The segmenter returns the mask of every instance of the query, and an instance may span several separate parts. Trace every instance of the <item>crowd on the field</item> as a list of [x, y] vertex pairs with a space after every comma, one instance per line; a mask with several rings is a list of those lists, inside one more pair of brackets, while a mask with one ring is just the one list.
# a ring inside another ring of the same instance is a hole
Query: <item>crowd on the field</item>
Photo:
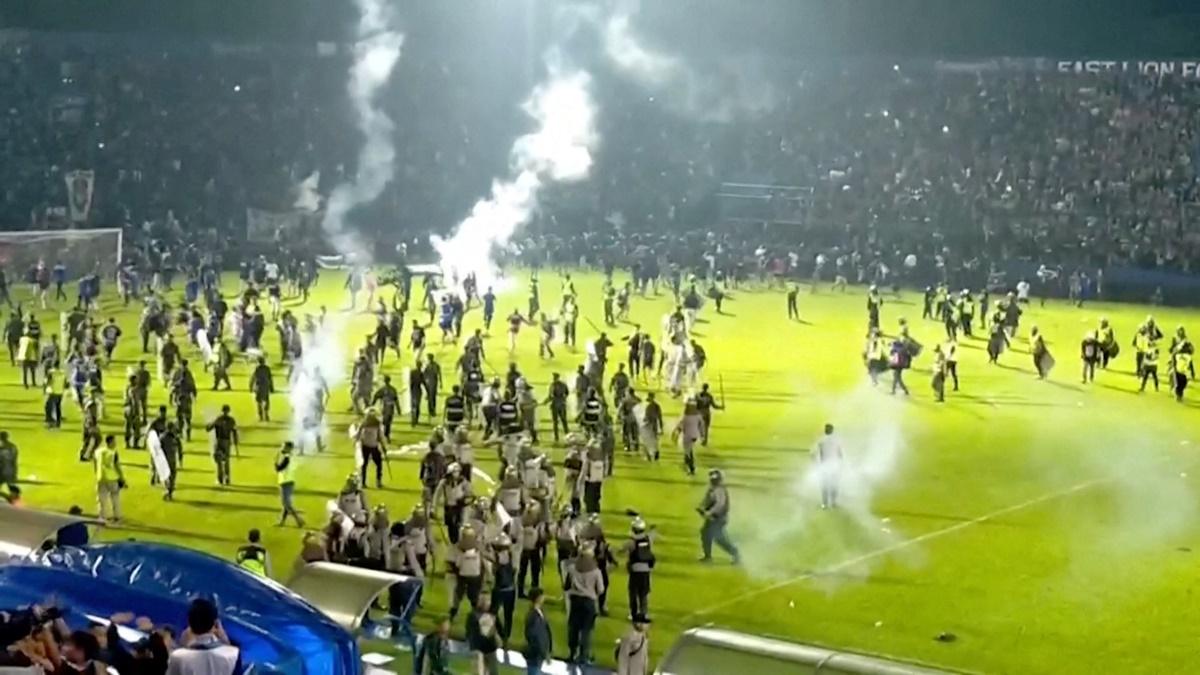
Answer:
[[[782, 67], [775, 107], [719, 125], [681, 118], [612, 73], [597, 72], [600, 139], [591, 181], [552, 188], [533, 230], [573, 236], [589, 233], [624, 239], [633, 233], [726, 229], [719, 192], [722, 181], [797, 186], [809, 196], [785, 209], [793, 224], [765, 228], [760, 222], [742, 222], [757, 244], [772, 241], [810, 261], [819, 252], [887, 258], [899, 251], [952, 265], [1017, 258], [1088, 269], [1117, 265], [1192, 271], [1200, 261], [1200, 244], [1192, 212], [1200, 87], [1193, 79], [1114, 73], [1094, 75], [1007, 70], [952, 71], [857, 63]], [[65, 170], [90, 167], [98, 173], [90, 223], [176, 231], [226, 245], [240, 236], [246, 207], [287, 209], [296, 198], [295, 185], [318, 170], [322, 193], [344, 178], [354, 160], [353, 124], [342, 91], [345, 62], [335, 57], [266, 51], [215, 54], [210, 50], [71, 43], [69, 38], [51, 36], [31, 43], [4, 43], [0, 82], [13, 95], [0, 123], [0, 145], [7, 159], [0, 170], [0, 220], [7, 228], [46, 224], [48, 210], [66, 203]], [[460, 56], [407, 51], [390, 98], [402, 164], [394, 181], [362, 219], [398, 238], [424, 240], [428, 231], [449, 228], [504, 167], [507, 145], [523, 128], [520, 118], [483, 114], [469, 102], [472, 69]], [[306, 67], [280, 67], [284, 59], [302, 60]], [[515, 101], [523, 92], [504, 90]]]

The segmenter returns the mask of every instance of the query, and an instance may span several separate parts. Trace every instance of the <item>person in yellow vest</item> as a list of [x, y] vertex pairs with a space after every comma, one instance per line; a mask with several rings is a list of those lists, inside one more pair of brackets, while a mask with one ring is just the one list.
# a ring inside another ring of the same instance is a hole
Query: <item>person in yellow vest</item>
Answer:
[[1101, 318], [1099, 327], [1097, 333], [1097, 338], [1100, 344], [1101, 352], [1101, 367], [1107, 369], [1109, 361], [1117, 356], [1120, 350], [1119, 344], [1116, 339], [1114, 330], [1107, 318]]
[[120, 511], [120, 492], [126, 485], [115, 441], [115, 437], [110, 434], [105, 437], [104, 445], [94, 452], [93, 457], [96, 475], [99, 518], [102, 522], [119, 522], [121, 518]]
[[236, 564], [243, 569], [262, 577], [271, 577], [271, 567], [268, 552], [261, 544], [261, 532], [255, 528], [248, 531], [248, 543], [238, 548], [235, 558]]
[[282, 511], [279, 526], [283, 526], [290, 514], [295, 520], [298, 527], [302, 528], [306, 525], [293, 503], [296, 463], [293, 456], [294, 446], [293, 441], [286, 441], [281, 448], [275, 459], [275, 467], [277, 475], [277, 483], [279, 487]]
[[877, 385], [880, 374], [886, 372], [888, 367], [887, 356], [887, 347], [877, 328], [871, 328], [864, 349], [863, 356], [872, 385]]
[[1179, 351], [1172, 355], [1174, 375], [1174, 389], [1176, 400], [1182, 403], [1184, 393], [1189, 381], [1189, 376], [1192, 366], [1192, 354], [1188, 352]]

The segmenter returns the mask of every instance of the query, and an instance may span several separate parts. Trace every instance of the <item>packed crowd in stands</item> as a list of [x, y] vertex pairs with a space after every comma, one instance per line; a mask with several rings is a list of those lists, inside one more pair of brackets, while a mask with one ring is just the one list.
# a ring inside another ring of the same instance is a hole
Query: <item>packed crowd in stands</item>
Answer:
[[[1200, 231], [1193, 212], [1200, 84], [1191, 79], [1123, 74], [1084, 75], [1012, 70], [958, 70], [862, 63], [781, 68], [773, 109], [725, 122], [689, 120], [612, 72], [597, 72], [600, 144], [591, 181], [554, 189], [531, 232], [553, 232], [567, 242], [544, 241], [565, 256], [616, 241], [633, 250], [633, 232], [730, 231], [751, 250], [761, 244], [797, 250], [805, 262], [821, 251], [889, 258], [896, 252], [961, 264], [972, 258], [1015, 259], [1091, 269], [1115, 265], [1189, 271], [1200, 265]], [[89, 224], [210, 237], [209, 245], [242, 237], [245, 208], [287, 209], [295, 198], [294, 185], [318, 170], [323, 194], [352, 168], [358, 139], [344, 94], [345, 57], [298, 48], [216, 51], [204, 45], [158, 46], [75, 36], [37, 36], [0, 41], [0, 86], [13, 94], [0, 120], [0, 221], [6, 229], [52, 226], [66, 198], [65, 170], [91, 168], [98, 174]], [[390, 238], [423, 241], [428, 231], [449, 229], [505, 167], [507, 146], [525, 124], [517, 107], [524, 84], [488, 93], [487, 106], [470, 104], [478, 74], [462, 56], [409, 50], [386, 103], [396, 120], [401, 161], [395, 181], [361, 220]], [[809, 197], [789, 210], [788, 224], [724, 223], [719, 185], [736, 181], [801, 187]]]
[[87, 626], [69, 626], [63, 609], [51, 603], [0, 611], [0, 668], [29, 669], [30, 673], [44, 673], [48, 675], [105, 675], [112, 672], [122, 675], [163, 675], [169, 673], [241, 672], [239, 651], [222, 629], [217, 609], [213, 603], [204, 599], [194, 599], [190, 605], [182, 632], [169, 625], [156, 625], [147, 618], [125, 612], [117, 613], [105, 620], [94, 620]]

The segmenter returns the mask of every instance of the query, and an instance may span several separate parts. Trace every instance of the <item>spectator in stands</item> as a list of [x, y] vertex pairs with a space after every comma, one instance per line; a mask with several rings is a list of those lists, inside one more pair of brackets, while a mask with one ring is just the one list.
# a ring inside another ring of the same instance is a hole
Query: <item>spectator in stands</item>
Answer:
[[188, 627], [180, 638], [180, 646], [171, 653], [167, 671], [169, 675], [239, 675], [242, 671], [239, 648], [231, 644], [220, 623], [216, 606], [208, 599], [198, 598], [192, 601], [187, 614]]
[[100, 652], [100, 646], [97, 637], [88, 631], [78, 630], [73, 632], [64, 640], [61, 652], [61, 661], [55, 671], [55, 675], [106, 675], [107, 669], [105, 664], [97, 660]]
[[[167, 672], [169, 659], [174, 642], [174, 630], [168, 626], [157, 627], [146, 617], [134, 617], [133, 613], [125, 612], [113, 615], [107, 628], [105, 643], [106, 661], [121, 675], [163, 675]], [[137, 629], [146, 636], [128, 649], [120, 634], [120, 626], [133, 621]]]

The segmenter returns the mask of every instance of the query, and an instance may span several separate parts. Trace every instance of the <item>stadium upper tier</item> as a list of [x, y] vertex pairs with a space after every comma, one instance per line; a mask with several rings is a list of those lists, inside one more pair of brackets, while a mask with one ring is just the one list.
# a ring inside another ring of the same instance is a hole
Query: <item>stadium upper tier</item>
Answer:
[[[906, 65], [876, 62], [779, 63], [760, 70], [771, 103], [721, 121], [693, 119], [598, 62], [592, 66], [601, 138], [590, 180], [552, 188], [532, 233], [553, 222], [555, 234], [601, 230], [618, 221], [626, 232], [717, 228], [731, 219], [719, 196], [725, 182], [790, 186], [793, 190], [761, 213], [738, 212], [741, 220], [782, 222], [777, 236], [814, 245], [887, 251], [897, 249], [982, 254], [997, 258], [1053, 256], [1058, 264], [1113, 265], [1190, 270], [1200, 265], [1200, 229], [1193, 214], [1200, 80], [1177, 74], [1157, 78], [1137, 72], [1077, 73], [1051, 67], [945, 68], [933, 63]], [[0, 224], [7, 229], [24, 229], [67, 203], [69, 170], [96, 171], [89, 225], [107, 226], [176, 219], [185, 227], [242, 233], [246, 207], [280, 210], [293, 206], [297, 182], [319, 170], [322, 194], [352, 169], [359, 140], [344, 92], [346, 57], [335, 48], [229, 48], [106, 37], [15, 33], [0, 41], [0, 84], [9, 95], [0, 123]], [[360, 218], [394, 241], [452, 227], [506, 165], [508, 145], [528, 125], [518, 106], [530, 87], [523, 65], [478, 62], [462, 51], [424, 49], [418, 43], [407, 48], [383, 103], [396, 119], [400, 168], [385, 194]], [[729, 82], [729, 96], [746, 89]]]

